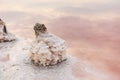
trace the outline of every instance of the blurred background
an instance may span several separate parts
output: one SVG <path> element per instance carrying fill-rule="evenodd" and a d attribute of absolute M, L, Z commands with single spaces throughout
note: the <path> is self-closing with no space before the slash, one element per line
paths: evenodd
<path fill-rule="evenodd" d="M 99 74 L 99 79 L 97 77 L 95 74 L 88 73 L 84 71 L 81 70 L 81 63 L 76 63 L 77 67 L 73 67 L 73 73 L 76 77 L 83 78 L 85 79 L 83 80 L 120 80 L 120 57 L 119 59 L 120 53 L 120 5 L 120 1 L 118 0 L 0 0 L 0 17 L 6 24 L 8 31 L 22 37 L 27 38 L 33 40 L 33 39 L 35 35 L 34 34 L 33 27 L 36 22 L 43 23 L 45 24 L 48 29 L 48 31 L 66 40 L 68 45 L 68 54 L 70 54 L 76 57 L 81 60 L 89 62 L 91 65 L 99 71 L 101 71 L 101 74 L 106 76 L 100 76 Z"/>

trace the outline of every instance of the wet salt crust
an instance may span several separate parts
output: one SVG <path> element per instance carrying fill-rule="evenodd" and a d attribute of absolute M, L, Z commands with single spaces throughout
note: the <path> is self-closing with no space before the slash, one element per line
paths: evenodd
<path fill-rule="evenodd" d="M 1 48 L 0 53 L 0 54 L 4 55 L 8 54 L 10 59 L 9 61 L 5 62 L 0 62 L 0 80 L 78 80 L 73 76 L 72 71 L 72 66 L 75 62 L 75 58 L 68 56 L 67 55 L 68 59 L 68 60 L 53 66 L 44 67 L 42 66 L 36 66 L 32 64 L 30 58 L 29 60 L 30 54 L 29 56 L 30 41 L 28 40 L 22 39 L 20 39 L 16 42 L 9 42 L 11 43 L 9 45 L 6 45 L 8 43 L 0 44 L 0 45 L 4 46 L 4 45 L 7 47 L 5 48 Z M 11 44 L 12 43 L 15 43 L 13 44 L 15 45 Z M 9 47 L 10 46 L 12 47 Z"/>

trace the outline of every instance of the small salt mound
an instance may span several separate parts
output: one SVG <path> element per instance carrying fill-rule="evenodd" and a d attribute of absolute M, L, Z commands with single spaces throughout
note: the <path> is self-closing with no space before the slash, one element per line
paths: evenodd
<path fill-rule="evenodd" d="M 45 26 L 42 26 L 42 24 L 36 24 L 38 25 L 34 27 L 38 27 L 40 29 L 36 29 L 35 32 L 37 32 L 36 38 L 34 42 L 33 41 L 32 46 L 30 50 L 31 56 L 31 60 L 36 64 L 45 66 L 48 65 L 54 65 L 65 60 L 66 60 L 66 50 L 65 41 L 62 39 L 56 36 L 45 31 L 40 31 L 43 29 L 44 29 Z"/>
<path fill-rule="evenodd" d="M 15 40 L 15 36 L 7 32 L 6 26 L 4 22 L 0 19 L 0 42 L 9 42 Z"/>

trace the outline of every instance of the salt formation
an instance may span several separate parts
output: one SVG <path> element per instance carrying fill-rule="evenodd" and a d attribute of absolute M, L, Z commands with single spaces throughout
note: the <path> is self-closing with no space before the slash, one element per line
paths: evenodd
<path fill-rule="evenodd" d="M 65 41 L 58 37 L 54 35 L 47 32 L 47 29 L 44 24 L 36 23 L 34 27 L 36 37 L 37 38 L 33 41 L 32 46 L 30 50 L 31 56 L 30 54 L 31 58 L 31 59 L 35 64 L 40 65 L 46 66 L 49 65 L 54 65 L 65 60 L 66 60 L 66 50 Z"/>
<path fill-rule="evenodd" d="M 15 40 L 15 39 L 14 35 L 11 34 L 7 32 L 6 26 L 4 22 L 0 19 L 0 42 L 7 42 Z"/>

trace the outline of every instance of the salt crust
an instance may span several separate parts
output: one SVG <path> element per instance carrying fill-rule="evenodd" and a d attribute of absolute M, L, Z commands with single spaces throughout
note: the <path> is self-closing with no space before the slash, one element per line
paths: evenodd
<path fill-rule="evenodd" d="M 0 62 L 0 80 L 78 80 L 73 76 L 72 71 L 72 66 L 75 62 L 75 58 L 71 57 L 72 56 L 67 56 L 69 59 L 68 60 L 58 64 L 54 66 L 49 66 L 45 67 L 41 66 L 36 66 L 32 64 L 29 57 L 30 57 L 29 53 L 30 45 L 28 45 L 32 42 L 31 41 L 22 39 L 17 39 L 19 40 L 7 43 L 3 43 L 1 44 L 0 42 L 0 48 L 2 45 L 1 51 L 0 49 L 0 53 L 2 53 L 2 55 L 7 53 L 9 55 L 10 59 L 8 62 Z"/>

